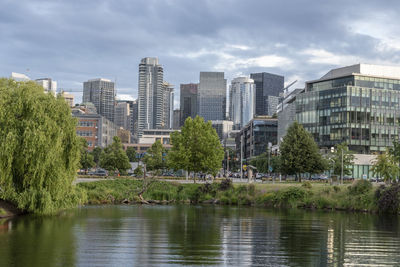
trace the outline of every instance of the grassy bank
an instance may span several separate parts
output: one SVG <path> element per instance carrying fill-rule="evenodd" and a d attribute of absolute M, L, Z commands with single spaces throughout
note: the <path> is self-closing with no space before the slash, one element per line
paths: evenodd
<path fill-rule="evenodd" d="M 231 205 L 252 205 L 274 207 L 295 207 L 317 209 L 342 210 L 375 212 L 380 211 L 398 213 L 400 204 L 400 187 L 396 186 L 386 187 L 374 187 L 367 181 L 356 182 L 351 185 L 334 186 L 323 184 L 306 182 L 301 184 L 291 183 L 267 184 L 233 185 L 227 181 L 217 182 L 210 184 L 181 184 L 173 182 L 155 181 L 149 186 L 147 191 L 143 194 L 143 198 L 151 203 L 209 203 Z M 137 194 L 142 190 L 143 180 L 117 179 L 78 184 L 79 187 L 87 192 L 88 204 L 123 203 L 142 203 Z"/>

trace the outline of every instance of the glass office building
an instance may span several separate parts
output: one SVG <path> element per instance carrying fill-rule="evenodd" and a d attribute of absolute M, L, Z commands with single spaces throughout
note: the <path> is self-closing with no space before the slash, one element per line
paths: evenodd
<path fill-rule="evenodd" d="M 312 81 L 306 83 L 305 92 L 296 97 L 296 118 L 313 136 L 315 140 L 321 148 L 329 148 L 339 143 L 345 142 L 349 145 L 349 149 L 357 153 L 369 153 L 383 151 L 392 144 L 393 137 L 398 139 L 400 118 L 400 67 L 396 67 L 362 64 L 350 66 L 332 70 L 320 79 Z"/>
<path fill-rule="evenodd" d="M 197 99 L 198 103 L 198 115 L 204 118 L 205 121 L 212 120 L 225 120 L 226 116 L 226 90 L 227 82 L 224 76 L 224 72 L 200 72 L 200 81 L 198 89 Z"/>

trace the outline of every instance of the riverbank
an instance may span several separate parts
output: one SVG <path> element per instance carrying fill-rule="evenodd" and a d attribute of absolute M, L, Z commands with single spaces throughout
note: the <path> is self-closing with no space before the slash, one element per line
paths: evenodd
<path fill-rule="evenodd" d="M 174 182 L 158 181 L 151 181 L 146 190 L 139 197 L 139 193 L 143 190 L 143 181 L 131 179 L 116 179 L 80 184 L 76 185 L 87 192 L 87 204 L 152 203 L 160 204 L 177 203 L 186 203 L 199 204 L 197 203 L 232 205 L 248 205 L 274 207 L 282 207 L 354 211 L 373 212 L 382 211 L 392 213 L 398 213 L 400 204 L 397 191 L 390 187 L 385 188 L 374 186 L 369 182 L 364 180 L 358 181 L 350 185 L 333 186 L 325 183 L 312 183 L 308 182 L 302 183 L 253 184 L 245 185 L 234 185 L 227 181 L 217 182 L 210 184 L 182 184 Z"/>
<path fill-rule="evenodd" d="M 15 206 L 3 200 L 0 200 L 0 219 L 5 218 L 11 217 L 22 214 L 23 212 L 15 207 Z"/>

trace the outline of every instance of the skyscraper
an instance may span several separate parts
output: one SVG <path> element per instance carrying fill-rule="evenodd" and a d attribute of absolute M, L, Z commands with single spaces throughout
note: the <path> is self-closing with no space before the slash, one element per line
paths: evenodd
<path fill-rule="evenodd" d="M 272 116 L 276 111 L 277 106 L 279 103 L 279 93 L 283 92 L 284 84 L 284 77 L 282 76 L 264 72 L 260 73 L 252 73 L 250 76 L 251 79 L 253 79 L 256 86 L 256 115 L 267 115 Z"/>
<path fill-rule="evenodd" d="M 180 118 L 180 125 L 182 126 L 187 118 L 190 117 L 194 118 L 197 114 L 197 100 L 198 88 L 199 84 L 191 83 L 189 84 L 181 84 L 180 87 L 180 109 L 181 113 Z"/>
<path fill-rule="evenodd" d="M 226 88 L 227 82 L 224 78 L 224 72 L 200 72 L 200 81 L 198 91 L 198 115 L 203 117 L 205 121 L 212 120 L 225 120 L 226 116 Z"/>
<path fill-rule="evenodd" d="M 255 113 L 255 88 L 254 81 L 246 77 L 239 77 L 232 80 L 230 88 L 230 99 L 229 114 L 230 118 L 233 122 L 233 127 L 235 130 L 239 130 L 249 122 L 254 117 Z"/>
<path fill-rule="evenodd" d="M 83 103 L 89 102 L 93 103 L 97 110 L 98 114 L 99 114 L 105 117 L 110 121 L 114 122 L 114 110 L 115 98 L 114 83 L 107 79 L 98 78 L 100 79 L 95 79 L 89 80 L 83 83 L 83 100 L 82 98 Z"/>
<path fill-rule="evenodd" d="M 163 123 L 163 115 L 164 111 L 163 100 L 164 96 L 163 89 L 163 67 L 158 62 L 157 58 L 146 57 L 142 59 L 139 65 L 138 95 L 138 137 L 141 136 L 144 129 L 148 129 L 163 128 L 162 121 Z"/>
<path fill-rule="evenodd" d="M 173 85 L 168 83 L 169 82 L 163 82 L 163 99 L 162 103 L 163 107 L 163 111 L 161 127 L 159 128 L 172 129 L 173 125 L 173 118 L 174 98 L 174 89 Z"/>

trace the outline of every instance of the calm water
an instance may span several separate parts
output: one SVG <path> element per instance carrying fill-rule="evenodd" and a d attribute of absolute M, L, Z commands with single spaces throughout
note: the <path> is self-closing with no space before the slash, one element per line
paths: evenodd
<path fill-rule="evenodd" d="M 201 206 L 92 206 L 66 212 L 60 216 L 41 218 L 27 216 L 9 221 L 0 221 L 0 266 L 164 266 L 187 265 L 250 266 L 400 266 L 400 226 L 398 217 L 386 217 L 362 214 L 330 213 L 297 210 L 283 211 L 248 208 Z"/>

